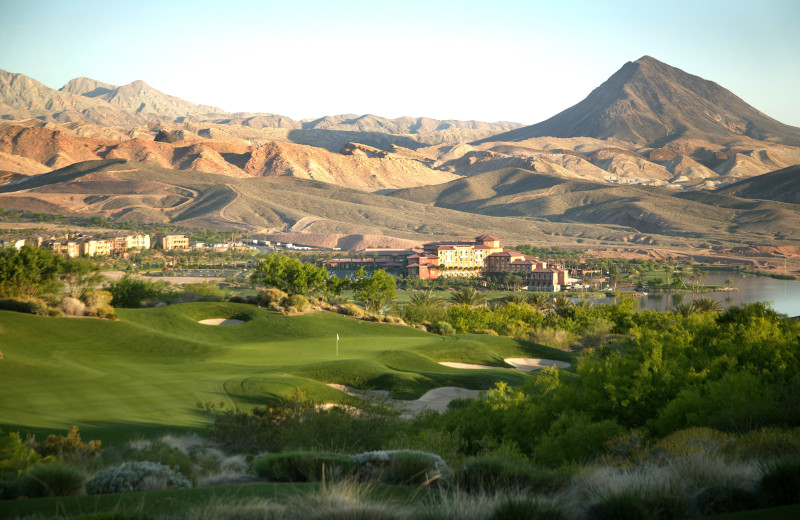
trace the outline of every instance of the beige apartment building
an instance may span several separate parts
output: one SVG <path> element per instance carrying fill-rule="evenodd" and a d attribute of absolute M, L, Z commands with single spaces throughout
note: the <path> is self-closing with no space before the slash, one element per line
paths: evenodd
<path fill-rule="evenodd" d="M 100 239 L 86 239 L 80 243 L 80 250 L 81 254 L 91 257 L 98 256 L 106 256 L 111 254 L 112 248 L 112 244 L 110 240 Z"/>
<path fill-rule="evenodd" d="M 164 250 L 190 250 L 189 239 L 184 235 L 180 234 L 168 234 L 166 235 L 157 235 L 157 246 Z"/>
<path fill-rule="evenodd" d="M 130 249 L 149 249 L 151 246 L 151 240 L 149 235 L 145 234 L 122 234 L 116 236 L 111 240 L 112 246 L 112 251 L 116 253 L 120 252 L 124 252 Z"/>

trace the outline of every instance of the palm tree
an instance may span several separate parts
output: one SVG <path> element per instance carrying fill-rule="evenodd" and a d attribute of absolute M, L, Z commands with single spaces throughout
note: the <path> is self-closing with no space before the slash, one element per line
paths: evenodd
<path fill-rule="evenodd" d="M 539 292 L 533 292 L 527 295 L 527 303 L 532 306 L 540 310 L 547 308 L 549 302 L 549 298 L 547 294 Z"/>
<path fill-rule="evenodd" d="M 444 302 L 443 299 L 433 293 L 433 291 L 429 289 L 429 290 L 411 295 L 410 300 L 410 305 L 427 308 L 437 308 L 443 306 Z"/>
<path fill-rule="evenodd" d="M 696 312 L 702 313 L 709 312 L 714 312 L 718 313 L 722 311 L 722 306 L 720 302 L 711 298 L 707 297 L 702 297 L 694 300 L 691 304 L 692 309 Z"/>
<path fill-rule="evenodd" d="M 693 313 L 693 309 L 692 305 L 683 303 L 679 303 L 674 305 L 671 309 L 673 313 L 682 315 L 682 316 L 686 317 Z"/>
<path fill-rule="evenodd" d="M 729 278 L 728 277 L 725 281 L 726 285 L 727 285 L 728 289 L 731 289 L 733 284 L 733 279 Z"/>
<path fill-rule="evenodd" d="M 485 303 L 485 296 L 472 287 L 464 287 L 454 292 L 451 296 L 451 301 L 458 305 L 467 305 L 471 307 L 477 307 Z"/>
<path fill-rule="evenodd" d="M 570 313 L 573 305 L 572 301 L 569 297 L 565 296 L 558 296 L 553 298 L 551 305 L 552 310 L 557 314 L 562 317 L 567 317 Z"/>
<path fill-rule="evenodd" d="M 515 293 L 507 295 L 504 300 L 508 303 L 522 304 L 527 303 L 528 299 L 527 295 L 521 293 L 515 292 Z"/>

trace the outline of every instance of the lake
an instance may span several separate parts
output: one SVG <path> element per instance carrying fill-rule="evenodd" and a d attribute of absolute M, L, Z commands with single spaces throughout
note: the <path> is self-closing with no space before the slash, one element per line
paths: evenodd
<path fill-rule="evenodd" d="M 640 308 L 661 311 L 668 310 L 678 303 L 690 303 L 696 298 L 707 297 L 720 301 L 723 307 L 738 305 L 760 301 L 771 302 L 774 310 L 792 316 L 800 316 L 800 281 L 794 280 L 780 280 L 769 277 L 744 274 L 733 271 L 709 271 L 704 281 L 705 285 L 715 285 L 726 286 L 725 280 L 729 278 L 733 280 L 733 287 L 740 290 L 732 291 L 683 294 L 663 293 L 654 293 L 639 297 Z M 597 304 L 613 303 L 614 298 L 598 298 L 589 300 Z"/>

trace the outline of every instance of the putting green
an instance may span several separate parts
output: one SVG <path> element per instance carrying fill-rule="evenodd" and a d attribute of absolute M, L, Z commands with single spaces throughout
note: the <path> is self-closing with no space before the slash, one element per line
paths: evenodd
<path fill-rule="evenodd" d="M 543 357 L 570 361 L 566 353 L 513 339 L 479 335 L 439 336 L 408 327 L 372 323 L 326 312 L 287 317 L 251 305 L 226 303 L 194 303 L 149 309 L 119 310 L 120 321 L 66 318 L 50 318 L 0 311 L 0 403 L 0 425 L 6 430 L 39 431 L 66 430 L 73 424 L 104 439 L 126 432 L 205 427 L 212 418 L 196 405 L 207 402 L 245 410 L 291 396 L 299 389 L 318 401 L 352 403 L 355 399 L 324 385 L 330 382 L 362 388 L 389 390 L 393 398 L 412 399 L 443 385 L 485 390 L 500 380 L 516 385 L 536 377 L 506 370 L 466 371 L 439 365 L 437 361 L 458 361 L 502 366 L 504 357 Z M 197 322 L 209 318 L 242 319 L 245 323 L 232 327 L 211 327 Z M 336 355 L 336 334 L 340 339 Z"/>

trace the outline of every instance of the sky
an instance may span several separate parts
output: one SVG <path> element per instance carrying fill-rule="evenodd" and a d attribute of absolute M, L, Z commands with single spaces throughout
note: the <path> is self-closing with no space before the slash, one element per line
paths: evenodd
<path fill-rule="evenodd" d="M 0 0 L 0 69 L 25 74 L 55 89 L 82 75 L 118 86 L 140 79 L 159 90 L 195 103 L 218 106 L 226 111 L 272 112 L 300 120 L 338 114 L 372 114 L 392 118 L 406 116 L 535 124 L 579 102 L 627 62 L 648 55 L 690 73 L 717 82 L 759 110 L 784 123 L 800 126 L 800 30 L 800 0 L 640 0 L 632 1 L 440 0 L 369 1 L 349 0 L 220 0 L 168 1 Z"/>

